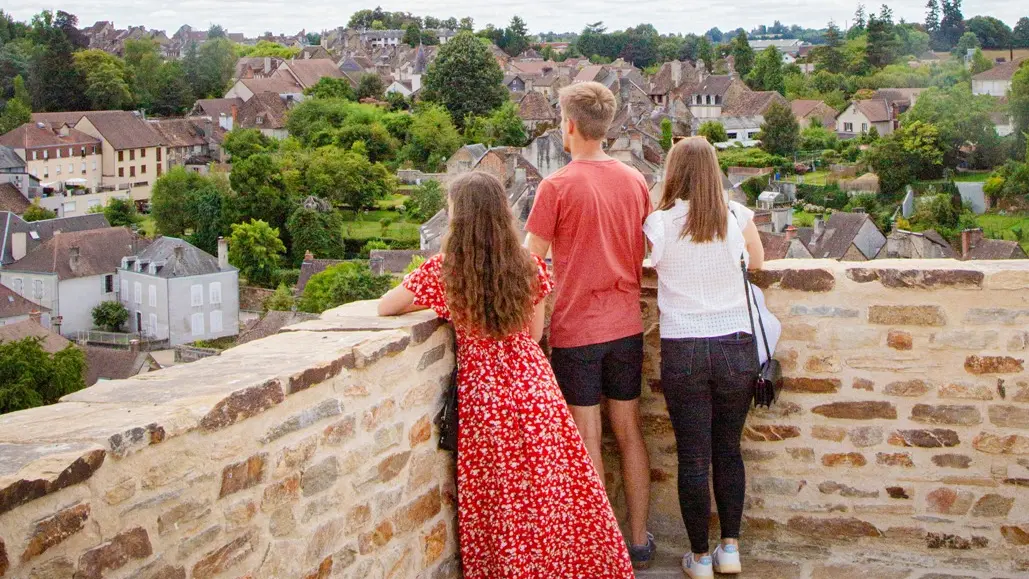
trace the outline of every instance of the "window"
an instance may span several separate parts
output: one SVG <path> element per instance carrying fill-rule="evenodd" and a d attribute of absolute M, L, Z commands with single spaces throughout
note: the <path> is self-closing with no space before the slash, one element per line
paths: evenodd
<path fill-rule="evenodd" d="M 59 148 L 57 149 L 56 150 L 56 158 L 61 158 L 61 149 Z"/>
<path fill-rule="evenodd" d="M 214 305 L 222 303 L 221 296 L 221 282 L 212 282 L 209 287 L 209 303 Z"/>
<path fill-rule="evenodd" d="M 44 160 L 47 160 L 49 157 L 49 152 L 48 150 L 44 150 L 43 152 L 43 156 Z"/>
<path fill-rule="evenodd" d="M 69 202 L 63 203 L 63 210 L 65 214 L 72 213 L 76 211 L 77 207 L 77 203 L 73 201 L 74 202 Z"/>
<path fill-rule="evenodd" d="M 124 161 L 124 151 L 119 150 L 118 153 L 118 161 L 120 162 Z"/>
<path fill-rule="evenodd" d="M 129 283 L 127 279 L 121 279 L 121 300 L 124 302 L 128 302 L 129 296 Z"/>
<path fill-rule="evenodd" d="M 104 293 L 112 293 L 115 291 L 114 280 L 114 274 L 108 274 L 103 277 L 104 287 Z"/>
<path fill-rule="evenodd" d="M 141 174 L 145 174 L 146 172 L 146 166 L 145 164 L 141 166 L 140 169 Z"/>
<path fill-rule="evenodd" d="M 68 156 L 70 157 L 74 156 L 74 152 L 72 147 L 69 147 L 68 150 Z"/>
<path fill-rule="evenodd" d="M 68 167 L 68 172 L 69 174 L 73 174 L 74 172 L 74 164 L 69 164 Z"/>
<path fill-rule="evenodd" d="M 120 177 L 124 177 L 124 167 L 119 167 L 118 170 L 118 176 Z"/>
<path fill-rule="evenodd" d="M 129 152 L 129 160 L 131 161 L 135 160 L 135 151 L 134 149 L 130 149 Z"/>
<path fill-rule="evenodd" d="M 157 307 L 157 287 L 154 285 L 149 285 L 149 307 Z"/>
<path fill-rule="evenodd" d="M 95 171 L 97 170 L 97 162 L 94 160 L 92 164 L 92 170 Z"/>
<path fill-rule="evenodd" d="M 23 278 L 13 278 L 13 290 L 19 295 L 24 295 L 23 290 Z"/>
<path fill-rule="evenodd" d="M 735 140 L 738 138 L 738 134 L 735 132 L 727 132 L 727 136 L 729 140 Z"/>
<path fill-rule="evenodd" d="M 210 313 L 210 331 L 213 333 L 218 333 L 223 331 L 222 318 L 222 312 L 219 310 L 215 310 Z"/>
<path fill-rule="evenodd" d="M 129 174 L 130 177 L 135 177 L 135 166 L 130 166 L 129 169 L 130 173 Z"/>
<path fill-rule="evenodd" d="M 87 203 L 87 211 L 91 211 L 95 209 L 96 208 L 101 207 L 101 201 L 97 199 L 93 199 L 95 200 L 89 200 Z"/>
<path fill-rule="evenodd" d="M 163 165 L 159 164 L 157 166 L 157 175 L 159 178 L 162 174 L 162 166 Z"/>
<path fill-rule="evenodd" d="M 715 104 L 721 104 L 721 96 L 719 95 L 715 95 Z"/>
<path fill-rule="evenodd" d="M 56 167 L 56 174 L 59 175 L 60 175 L 62 171 L 62 167 L 59 163 Z"/>
<path fill-rule="evenodd" d="M 199 285 L 191 285 L 191 306 L 196 307 L 203 306 L 203 286 L 198 284 Z"/>
<path fill-rule="evenodd" d="M 33 151 L 32 154 L 32 160 L 37 160 L 37 151 Z"/>
<path fill-rule="evenodd" d="M 162 150 L 159 146 L 156 150 L 156 159 L 159 164 L 162 160 Z"/>
<path fill-rule="evenodd" d="M 42 299 L 44 294 L 43 289 L 43 281 L 38 279 L 33 281 L 33 298 L 38 300 Z"/>
<path fill-rule="evenodd" d="M 150 336 L 155 337 L 157 336 L 157 315 L 152 312 L 149 316 L 149 328 Z"/>
<path fill-rule="evenodd" d="M 80 148 L 80 154 L 81 156 L 85 156 L 86 154 L 86 146 L 85 148 L 84 146 Z"/>
<path fill-rule="evenodd" d="M 146 150 L 145 148 L 140 150 L 140 157 L 142 158 L 146 158 Z"/>
<path fill-rule="evenodd" d="M 142 304 L 142 284 L 139 282 L 134 282 L 134 304 Z"/>
<path fill-rule="evenodd" d="M 81 172 L 82 174 L 86 174 L 87 170 L 87 165 L 86 163 L 82 163 L 81 166 Z"/>
<path fill-rule="evenodd" d="M 849 122 L 845 122 L 844 125 L 844 132 L 847 133 L 853 133 L 853 123 Z"/>
<path fill-rule="evenodd" d="M 191 332 L 193 336 L 200 336 L 204 335 L 204 317 L 203 313 L 196 313 L 191 316 Z"/>
<path fill-rule="evenodd" d="M 705 104 L 710 105 L 711 103 L 711 95 L 706 95 Z"/>
<path fill-rule="evenodd" d="M 868 131 L 868 127 L 867 123 L 862 123 L 861 126 L 861 131 L 862 133 L 866 133 Z"/>

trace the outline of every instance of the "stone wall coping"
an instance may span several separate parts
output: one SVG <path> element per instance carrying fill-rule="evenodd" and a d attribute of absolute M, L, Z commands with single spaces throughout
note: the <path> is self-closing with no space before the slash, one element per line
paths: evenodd
<path fill-rule="evenodd" d="M 285 328 L 283 332 L 227 350 L 221 355 L 122 380 L 104 381 L 63 398 L 59 403 L 0 416 L 0 515 L 23 504 L 89 478 L 109 457 L 117 458 L 197 430 L 212 432 L 258 415 L 284 402 L 288 396 L 406 349 L 409 344 L 425 341 L 441 324 L 430 311 L 389 318 L 377 318 L 374 301 L 355 303 L 325 312 L 321 323 Z"/>

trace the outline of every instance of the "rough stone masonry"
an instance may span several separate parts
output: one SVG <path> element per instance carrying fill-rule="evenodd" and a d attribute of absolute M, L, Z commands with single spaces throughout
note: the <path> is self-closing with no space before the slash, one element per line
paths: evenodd
<path fill-rule="evenodd" d="M 0 417 L 0 578 L 269 578 L 442 579 L 458 577 L 453 456 L 436 450 L 433 421 L 454 361 L 450 331 L 426 312 L 389 320 L 374 317 L 374 303 L 347 305 L 278 334 L 201 361 L 83 390 L 55 405 Z M 1029 570 L 1029 262 L 877 261 L 866 264 L 790 260 L 772 263 L 756 278 L 785 329 L 777 354 L 787 373 L 786 389 L 774 408 L 753 412 L 743 438 L 749 481 L 744 548 L 825 562 L 860 560 L 895 568 L 968 570 L 956 576 L 1020 577 Z M 661 393 L 656 297 L 651 271 L 642 305 L 648 334 L 643 409 L 654 484 L 651 524 L 666 550 L 684 550 L 686 543 L 676 498 L 674 441 Z M 616 453 L 609 453 L 608 488 L 618 512 L 624 511 Z"/>

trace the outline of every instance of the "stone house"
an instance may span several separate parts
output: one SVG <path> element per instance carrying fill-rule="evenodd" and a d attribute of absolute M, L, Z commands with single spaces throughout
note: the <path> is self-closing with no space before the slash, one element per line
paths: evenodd
<path fill-rule="evenodd" d="M 813 121 L 817 121 L 820 126 L 833 130 L 836 125 L 836 121 L 837 111 L 821 100 L 796 99 L 790 102 L 791 109 L 798 122 L 802 130 L 811 126 Z"/>
<path fill-rule="evenodd" d="M 535 139 L 528 145 L 521 150 L 522 157 L 534 166 L 541 176 L 545 178 L 571 162 L 571 156 L 564 148 L 562 135 L 560 129 L 556 128 L 548 131 Z"/>
<path fill-rule="evenodd" d="M 961 232 L 961 260 L 992 260 L 1025 259 L 1029 257 L 1017 241 L 997 240 L 985 238 L 982 229 L 972 229 Z"/>
<path fill-rule="evenodd" d="M 807 245 L 812 256 L 817 259 L 833 259 L 843 261 L 864 261 L 875 259 L 887 242 L 886 237 L 866 213 L 858 213 L 835 212 L 826 222 L 820 217 L 816 219 L 811 240 Z"/>
<path fill-rule="evenodd" d="M 60 331 L 67 335 L 93 329 L 92 309 L 104 301 L 118 300 L 117 270 L 123 258 L 136 253 L 149 245 L 149 241 L 140 237 L 126 227 L 58 233 L 28 253 L 21 259 L 0 270 L 0 283 L 32 302 L 49 309 L 54 318 L 60 316 L 63 320 Z"/>
<path fill-rule="evenodd" d="M 539 92 L 530 91 L 519 101 L 519 114 L 527 131 L 531 136 L 539 127 L 554 127 L 560 125 L 560 116 L 550 102 L 548 98 Z"/>
<path fill-rule="evenodd" d="M 58 234 L 102 229 L 106 229 L 110 226 L 103 213 L 94 213 L 72 217 L 51 219 L 26 222 L 18 215 L 8 211 L 0 211 L 0 270 L 19 260 Z"/>
<path fill-rule="evenodd" d="M 273 92 L 264 92 L 255 95 L 244 103 L 239 109 L 233 126 L 245 129 L 256 129 L 266 136 L 280 140 L 288 137 L 288 131 L 286 127 L 286 116 L 292 102 L 291 100 Z"/>
<path fill-rule="evenodd" d="M 226 241 L 220 238 L 217 258 L 180 239 L 169 237 L 159 237 L 154 242 L 138 251 L 121 256 L 118 268 L 120 302 L 130 311 L 129 330 L 154 340 L 168 340 L 171 347 L 200 340 L 210 340 L 237 335 L 239 331 L 239 278 L 237 269 L 229 265 Z"/>
<path fill-rule="evenodd" d="M 480 144 L 472 144 L 459 148 L 446 162 L 446 172 L 449 174 L 458 174 L 472 170 L 487 152 L 488 148 L 484 145 Z"/>
<path fill-rule="evenodd" d="M 151 124 L 163 138 L 167 152 L 167 162 L 169 169 L 178 166 L 192 166 L 199 172 L 206 172 L 206 166 L 212 162 L 220 162 L 227 159 L 221 148 L 221 144 L 227 131 L 220 126 L 215 118 L 209 116 L 201 118 L 171 119 L 151 120 Z"/>
<path fill-rule="evenodd" d="M 915 232 L 896 229 L 887 237 L 887 244 L 884 251 L 880 252 L 879 258 L 893 259 L 897 258 L 914 259 L 953 259 L 959 256 L 946 240 L 934 230 L 928 230 L 921 232 Z"/>

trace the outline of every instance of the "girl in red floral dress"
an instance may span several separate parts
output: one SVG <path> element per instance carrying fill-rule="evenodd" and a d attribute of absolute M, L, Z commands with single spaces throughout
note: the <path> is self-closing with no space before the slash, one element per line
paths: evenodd
<path fill-rule="evenodd" d="M 379 315 L 393 315 L 428 308 L 455 324 L 458 349 L 458 503 L 460 546 L 465 579 L 625 579 L 634 577 L 629 556 L 605 491 L 570 414 L 550 366 L 538 343 L 544 329 L 544 299 L 553 287 L 544 262 L 522 247 L 501 182 L 486 173 L 473 172 L 455 180 L 449 190 L 449 229 L 441 254 L 431 258 L 380 300 Z"/>

